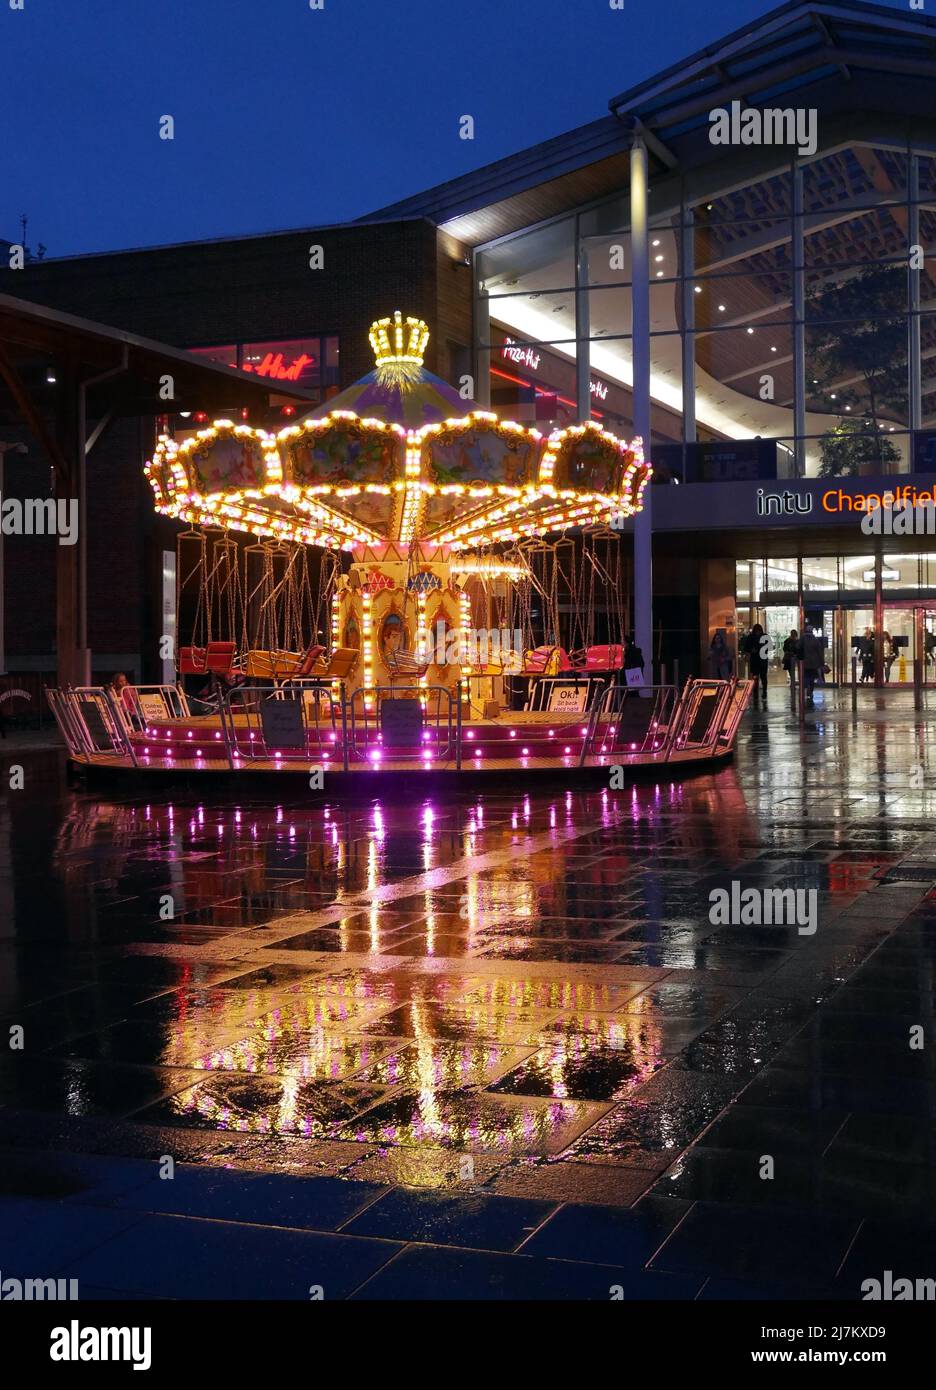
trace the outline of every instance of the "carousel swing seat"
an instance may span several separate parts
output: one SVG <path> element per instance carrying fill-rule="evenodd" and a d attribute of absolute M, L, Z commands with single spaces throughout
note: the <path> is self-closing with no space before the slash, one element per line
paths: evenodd
<path fill-rule="evenodd" d="M 420 679 L 425 676 L 429 668 L 429 663 L 420 661 L 414 653 L 402 648 L 392 652 L 387 650 L 384 658 L 386 667 L 390 674 L 392 684 L 398 679 L 413 678 Z"/>
<path fill-rule="evenodd" d="M 207 675 L 206 658 L 206 649 L 193 646 L 180 647 L 179 654 L 178 672 L 180 676 L 193 675 Z"/>
<path fill-rule="evenodd" d="M 248 650 L 244 658 L 243 673 L 247 678 L 281 680 L 302 678 L 319 674 L 325 649 L 321 644 L 311 644 L 303 653 L 283 650 Z"/>
<path fill-rule="evenodd" d="M 220 676 L 229 679 L 233 676 L 236 650 L 235 642 L 209 640 L 205 647 L 190 646 L 180 647 L 178 668 L 179 676 L 194 675 Z"/>

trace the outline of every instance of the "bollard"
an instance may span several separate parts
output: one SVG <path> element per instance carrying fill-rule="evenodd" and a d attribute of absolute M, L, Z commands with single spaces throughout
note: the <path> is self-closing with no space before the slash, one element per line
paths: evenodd
<path fill-rule="evenodd" d="M 919 711 L 923 709 L 922 668 L 922 664 L 919 656 L 915 656 L 913 663 L 913 684 L 914 710 Z"/>
<path fill-rule="evenodd" d="M 851 694 L 852 712 L 857 713 L 857 696 L 858 690 L 857 667 L 857 656 L 853 655 L 851 659 Z"/>
<path fill-rule="evenodd" d="M 804 726 L 806 721 L 805 716 L 806 709 L 805 702 L 805 693 L 804 664 L 802 658 L 797 661 L 798 710 L 799 723 Z"/>

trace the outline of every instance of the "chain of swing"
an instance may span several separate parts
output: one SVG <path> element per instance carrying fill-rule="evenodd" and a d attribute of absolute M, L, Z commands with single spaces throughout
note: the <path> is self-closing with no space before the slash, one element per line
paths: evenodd
<path fill-rule="evenodd" d="M 497 625 L 522 632 L 525 647 L 560 644 L 572 655 L 603 643 L 621 643 L 629 627 L 631 604 L 629 571 L 622 556 L 620 536 L 609 528 L 598 528 L 583 535 L 564 535 L 552 541 L 537 539 L 520 543 L 508 550 L 481 553 L 492 562 L 512 565 L 521 572 L 521 577 L 496 586 L 501 595 Z M 488 596 L 488 613 L 492 613 L 492 601 Z"/>
<path fill-rule="evenodd" d="M 216 533 L 193 528 L 177 536 L 177 631 L 199 648 L 212 641 L 234 641 L 243 653 L 249 650 L 302 652 L 316 640 L 327 646 L 331 599 L 341 566 L 337 555 L 286 542 L 266 541 L 243 547 L 224 532 Z"/>
<path fill-rule="evenodd" d="M 340 570 L 338 555 L 285 542 L 266 541 L 243 547 L 225 533 L 192 529 L 177 536 L 177 632 L 199 648 L 214 640 L 235 641 L 243 653 L 249 650 L 301 652 L 316 640 L 329 645 L 331 600 Z M 526 648 L 558 643 L 573 655 L 601 642 L 620 642 L 629 625 L 630 602 L 629 575 L 621 553 L 620 536 L 606 527 L 581 535 L 563 535 L 551 541 L 536 539 L 479 553 L 479 560 L 514 566 L 520 576 L 506 582 L 479 576 L 488 626 L 521 631 Z M 403 609 L 417 602 L 411 583 L 418 570 L 415 547 L 410 553 Z"/>

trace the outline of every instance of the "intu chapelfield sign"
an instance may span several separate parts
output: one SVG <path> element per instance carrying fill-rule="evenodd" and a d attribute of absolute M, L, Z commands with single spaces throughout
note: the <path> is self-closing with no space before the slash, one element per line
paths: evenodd
<path fill-rule="evenodd" d="M 809 515 L 815 510 L 830 515 L 862 514 L 879 510 L 888 510 L 936 503 L 936 489 L 918 489 L 911 485 L 900 485 L 883 491 L 851 492 L 839 487 L 828 488 L 820 493 L 791 489 L 770 492 L 758 487 L 755 499 L 755 512 L 758 517 Z"/>

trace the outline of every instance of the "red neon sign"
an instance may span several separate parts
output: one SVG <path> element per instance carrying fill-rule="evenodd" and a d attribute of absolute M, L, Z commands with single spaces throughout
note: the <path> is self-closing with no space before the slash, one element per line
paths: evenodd
<path fill-rule="evenodd" d="M 305 368 L 314 362 L 314 358 L 304 353 L 292 360 L 287 366 L 282 352 L 272 353 L 268 351 L 258 365 L 244 362 L 242 370 L 273 379 L 293 381 L 298 380 Z"/>

